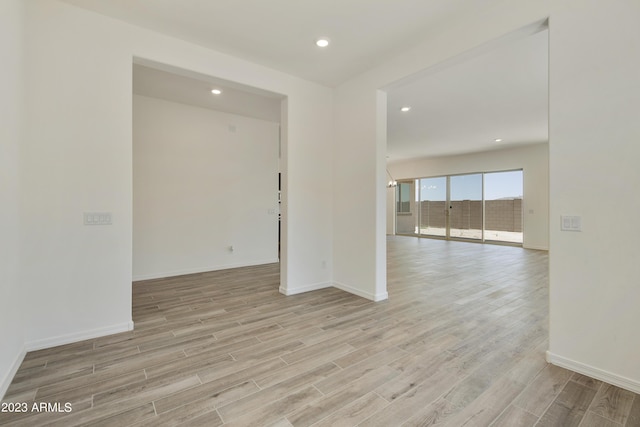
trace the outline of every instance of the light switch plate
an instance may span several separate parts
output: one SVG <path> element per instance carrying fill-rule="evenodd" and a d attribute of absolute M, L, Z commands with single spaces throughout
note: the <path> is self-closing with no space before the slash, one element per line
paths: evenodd
<path fill-rule="evenodd" d="M 112 225 L 112 212 L 84 212 L 84 225 Z"/>
<path fill-rule="evenodd" d="M 581 216 L 577 216 L 561 215 L 561 231 L 581 231 Z"/>

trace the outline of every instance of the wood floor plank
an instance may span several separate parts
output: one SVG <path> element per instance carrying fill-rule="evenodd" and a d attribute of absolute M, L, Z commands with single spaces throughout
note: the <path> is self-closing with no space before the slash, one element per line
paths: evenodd
<path fill-rule="evenodd" d="M 175 408 L 165 412 L 159 412 L 158 402 L 154 402 L 158 416 L 143 423 L 139 427 L 147 426 L 154 427 L 159 425 L 166 426 L 170 426 L 183 425 L 191 423 L 198 424 L 205 422 L 205 425 L 220 425 L 224 423 L 215 409 L 226 402 L 234 400 L 256 391 L 255 385 L 249 381 L 222 391 L 211 394 L 204 393 L 205 399 L 199 397 L 185 404 L 180 404 L 189 400 L 181 398 L 178 401 L 171 404 Z"/>
<path fill-rule="evenodd" d="M 283 357 L 296 351 L 304 348 L 304 344 L 299 340 L 286 337 L 285 342 L 276 344 L 275 341 L 281 341 L 277 340 L 260 343 L 248 348 L 237 351 L 231 353 L 232 357 L 237 360 L 261 360 L 279 357 Z"/>
<path fill-rule="evenodd" d="M 617 423 L 599 415 L 589 410 L 585 415 L 579 427 L 621 427 L 622 424 Z"/>
<path fill-rule="evenodd" d="M 41 360 L 56 360 L 56 358 L 65 358 L 70 355 L 85 352 L 91 352 L 94 348 L 94 340 L 85 340 L 87 341 L 82 341 L 49 348 L 30 352 L 25 355 L 25 361 L 31 361 L 36 359 Z"/>
<path fill-rule="evenodd" d="M 594 398 L 589 410 L 594 413 L 617 423 L 624 425 L 630 413 L 635 395 L 631 392 L 612 385 L 603 383 Z"/>
<path fill-rule="evenodd" d="M 289 421 L 285 418 L 282 418 L 278 420 L 271 424 L 268 424 L 267 427 L 293 427 Z"/>
<path fill-rule="evenodd" d="M 539 421 L 538 425 L 542 427 L 562 426 L 567 427 L 578 427 L 596 394 L 596 390 L 585 386 L 573 381 L 569 381 L 562 391 L 545 412 Z"/>
<path fill-rule="evenodd" d="M 62 380 L 81 377 L 92 374 L 94 372 L 94 368 L 92 364 L 82 364 L 78 366 L 72 366 L 61 369 L 54 369 L 43 371 L 42 373 L 26 376 L 13 381 L 9 388 L 8 394 L 12 395 L 54 384 Z"/>
<path fill-rule="evenodd" d="M 183 406 L 191 408 L 193 405 L 197 411 L 198 405 L 214 410 L 223 405 L 260 391 L 253 381 L 246 381 L 229 387 L 225 385 L 213 382 L 200 385 L 178 392 L 166 397 L 162 397 L 154 401 L 156 412 L 165 419 L 174 419 L 178 417 L 183 420 L 186 420 L 184 411 L 175 411 Z M 167 412 L 173 412 L 169 415 L 163 415 Z M 211 411 L 207 410 L 202 413 Z"/>
<path fill-rule="evenodd" d="M 531 351 L 523 355 L 523 356 L 505 375 L 515 381 L 517 381 L 529 385 L 540 373 L 544 369 L 549 365 L 542 356 L 547 348 L 547 343 L 545 339 L 544 342 Z"/>
<path fill-rule="evenodd" d="M 221 369 L 220 367 L 210 368 L 198 372 L 198 376 L 203 383 L 215 382 L 221 385 L 225 385 L 229 387 L 252 379 L 253 376 L 261 375 L 267 372 L 271 372 L 280 368 L 287 366 L 285 362 L 279 358 L 276 358 L 257 363 L 253 360 L 241 361 L 227 367 Z"/>
<path fill-rule="evenodd" d="M 446 423 L 447 426 L 488 425 L 500 415 L 513 400 L 525 387 L 522 383 L 517 382 L 502 376 L 500 379 L 496 381 L 479 396 L 463 406 L 459 406 L 461 409 L 454 414 Z"/>
<path fill-rule="evenodd" d="M 532 382 L 527 387 L 520 396 L 515 399 L 514 404 L 519 407 L 537 416 L 541 416 L 546 409 L 562 390 L 573 373 L 568 370 L 551 365 L 547 365 Z"/>
<path fill-rule="evenodd" d="M 640 397 L 636 394 L 631 408 L 629 412 L 629 415 L 625 424 L 625 427 L 640 426 Z"/>
<path fill-rule="evenodd" d="M 198 426 L 207 427 L 215 427 L 219 426 L 223 424 L 222 420 L 217 412 L 213 411 L 212 412 L 208 412 L 192 419 L 190 419 L 179 425 L 186 427 L 191 426 L 194 427 Z"/>
<path fill-rule="evenodd" d="M 56 369 L 60 369 L 77 367 L 85 364 L 89 364 L 93 365 L 101 363 L 107 363 L 110 361 L 130 357 L 140 353 L 140 349 L 137 345 L 127 342 L 103 347 L 99 352 L 94 351 L 89 354 L 83 354 L 72 357 L 50 361 L 47 361 L 47 370 Z"/>
<path fill-rule="evenodd" d="M 377 391 L 380 395 L 390 402 L 406 394 L 426 381 L 431 381 L 431 377 L 440 372 L 447 372 L 447 363 L 452 361 L 456 357 L 435 349 L 430 353 L 426 353 L 422 355 L 414 355 L 406 356 L 391 363 L 389 366 L 398 370 L 402 373 L 395 378 L 387 382 L 384 387 Z M 454 381 L 451 385 L 451 388 L 458 379 L 453 375 L 449 376 Z"/>
<path fill-rule="evenodd" d="M 124 427 L 130 426 L 140 421 L 152 419 L 156 415 L 152 404 L 147 403 L 135 408 L 129 409 L 120 413 L 107 417 L 101 417 L 90 423 L 82 423 L 83 426 L 97 426 Z M 71 424 L 64 423 L 65 426 L 70 426 Z"/>
<path fill-rule="evenodd" d="M 398 375 L 399 372 L 386 366 L 383 366 L 372 371 L 334 392 L 325 396 L 295 412 L 286 418 L 295 426 L 300 427 L 309 426 L 321 420 L 330 414 L 338 410 L 360 398 L 383 384 L 392 378 Z"/>
<path fill-rule="evenodd" d="M 233 352 L 248 348 L 258 344 L 261 342 L 257 337 L 253 337 L 236 339 L 232 337 L 232 338 L 226 341 L 221 340 L 217 340 L 213 342 L 207 342 L 206 344 L 187 347 L 182 351 L 189 357 L 204 353 L 211 356 L 215 356 L 220 355 L 224 356 Z"/>
<path fill-rule="evenodd" d="M 381 366 L 386 366 L 407 353 L 396 347 L 390 347 L 354 365 L 349 366 L 348 368 L 339 370 L 339 372 L 334 373 L 327 378 L 321 381 L 315 382 L 314 386 L 323 393 L 328 394 L 344 385 L 346 383 L 354 382 Z"/>
<path fill-rule="evenodd" d="M 155 366 L 172 362 L 186 357 L 184 351 L 172 348 L 165 348 L 147 353 L 141 353 L 131 356 L 118 359 L 104 363 L 99 363 L 94 365 L 94 372 L 110 371 L 113 375 L 120 375 L 128 372 L 135 371 Z"/>
<path fill-rule="evenodd" d="M 538 417 L 524 410 L 513 405 L 509 405 L 491 426 L 494 427 L 533 427 L 538 421 Z"/>
<path fill-rule="evenodd" d="M 230 421 L 225 420 L 225 425 L 236 427 L 245 427 L 257 423 L 265 425 L 278 421 L 282 416 L 290 413 L 303 406 L 320 398 L 322 395 L 318 390 L 311 386 L 308 386 L 300 390 L 292 393 L 270 404 L 259 408 Z"/>
<path fill-rule="evenodd" d="M 292 392 L 305 387 L 327 377 L 333 373 L 341 369 L 332 363 L 327 363 L 311 370 L 303 372 L 279 383 L 271 386 L 221 407 L 218 411 L 221 416 L 224 420 L 229 420 L 238 418 L 245 413 L 270 404 L 288 395 Z"/>
<path fill-rule="evenodd" d="M 322 358 L 316 358 L 308 359 L 292 365 L 283 364 L 284 366 L 252 376 L 252 380 L 261 388 L 264 389 L 279 383 L 288 378 L 291 378 L 301 373 L 311 371 L 321 366 L 332 362 L 323 356 Z"/>
<path fill-rule="evenodd" d="M 346 331 L 340 330 L 331 330 L 329 331 L 322 329 L 319 326 L 320 331 L 315 332 L 299 338 L 307 347 L 314 345 L 337 338 L 341 337 Z M 361 335 L 363 333 L 357 328 L 355 328 L 354 331 L 359 331 Z M 343 340 L 341 343 L 345 341 Z"/>
<path fill-rule="evenodd" d="M 325 353 L 332 351 L 331 347 L 340 344 L 345 343 L 351 339 L 356 337 L 362 332 L 358 331 L 353 331 L 343 334 L 338 338 L 331 339 L 331 346 L 327 345 L 326 341 L 322 341 L 316 344 L 306 346 L 288 354 L 283 356 L 283 360 L 289 364 L 297 363 L 305 359 L 317 357 Z M 351 350 L 355 350 L 355 348 L 351 346 Z"/>
<path fill-rule="evenodd" d="M 429 378 L 429 382 L 424 382 L 401 395 L 381 411 L 374 414 L 358 425 L 365 427 L 383 427 L 401 424 L 418 411 L 436 400 L 447 392 L 455 383 L 457 379 L 449 373 L 439 371 Z M 376 392 L 379 394 L 385 387 L 380 387 Z"/>
<path fill-rule="evenodd" d="M 388 349 L 394 349 L 398 356 L 399 357 L 407 354 L 407 352 L 397 347 L 391 347 L 388 342 L 378 341 L 366 346 L 358 348 L 346 355 L 335 360 L 335 363 L 342 368 L 347 368 L 355 364 L 357 364 L 374 356 Z"/>
<path fill-rule="evenodd" d="M 114 402 L 122 402 L 122 405 L 132 405 L 151 402 L 165 395 L 169 395 L 202 384 L 196 375 L 188 375 L 180 374 L 172 376 L 140 381 L 135 383 L 131 383 L 111 390 L 94 395 L 93 400 L 96 407 Z"/>
<path fill-rule="evenodd" d="M 234 361 L 233 357 L 229 354 L 217 355 L 202 354 L 194 356 L 190 356 L 162 364 L 155 365 L 144 369 L 148 379 L 172 373 L 194 373 L 206 369 L 211 369 L 221 365 L 228 365 Z"/>
<path fill-rule="evenodd" d="M 99 393 L 103 393 L 116 388 L 143 381 L 147 378 L 143 370 L 131 372 L 118 376 L 94 374 L 65 381 L 38 389 L 36 396 L 36 400 L 41 401 L 49 401 L 66 402 L 78 399 Z"/>
<path fill-rule="evenodd" d="M 584 375 L 578 373 L 574 373 L 571 378 L 571 380 L 581 385 L 588 387 L 597 391 L 600 387 L 602 385 L 602 381 L 597 380 Z"/>
<path fill-rule="evenodd" d="M 419 409 L 414 413 L 406 421 L 402 423 L 402 427 L 417 426 L 432 426 L 443 425 L 453 416 L 461 410 L 461 408 L 443 397 L 441 397 L 424 407 Z"/>
<path fill-rule="evenodd" d="M 388 405 L 387 401 L 375 393 L 372 392 L 334 412 L 329 416 L 314 424 L 313 427 L 344 427 L 355 426 L 361 421 L 367 418 L 372 413 L 381 410 Z"/>

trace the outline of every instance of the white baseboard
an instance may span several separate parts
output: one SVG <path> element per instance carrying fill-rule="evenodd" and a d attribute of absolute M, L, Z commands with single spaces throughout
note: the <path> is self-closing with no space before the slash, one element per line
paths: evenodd
<path fill-rule="evenodd" d="M 533 245 L 523 245 L 523 248 L 526 249 L 539 250 L 543 251 L 547 251 L 549 250 L 548 247 L 539 246 Z"/>
<path fill-rule="evenodd" d="M 557 366 L 565 368 L 570 370 L 605 382 L 630 391 L 636 393 L 640 393 L 640 381 L 632 379 L 581 363 L 552 353 L 548 351 L 546 353 L 546 361 Z"/>
<path fill-rule="evenodd" d="M 281 286 L 279 289 L 279 292 L 287 296 L 313 291 L 327 288 L 332 287 L 332 283 L 328 282 L 319 283 L 300 287 L 290 288 L 285 289 Z"/>
<path fill-rule="evenodd" d="M 8 372 L 5 374 L 0 383 L 0 400 L 4 399 L 4 397 L 11 383 L 23 360 L 27 352 L 26 348 L 23 346 L 20 352 L 16 356 Z"/>
<path fill-rule="evenodd" d="M 132 320 L 125 323 L 89 330 L 82 331 L 70 334 L 37 340 L 30 341 L 24 344 L 27 351 L 34 351 L 72 343 L 114 334 L 133 330 L 134 325 Z"/>
<path fill-rule="evenodd" d="M 133 281 L 137 281 L 159 279 L 171 277 L 215 271 L 235 268 L 248 267 L 269 264 L 278 263 L 280 259 L 277 258 L 273 259 L 263 260 L 241 263 L 209 266 L 176 270 L 154 273 L 135 275 L 132 278 Z"/>
<path fill-rule="evenodd" d="M 376 294 L 373 300 L 375 302 L 383 301 L 389 299 L 388 292 L 385 291 L 384 293 L 380 293 Z"/>
<path fill-rule="evenodd" d="M 333 287 L 344 291 L 370 300 L 376 302 L 388 299 L 388 293 L 386 292 L 378 294 L 373 294 L 359 290 L 344 284 L 328 282 L 315 284 L 301 287 L 297 287 L 292 289 L 288 288 L 286 289 L 281 286 L 279 292 L 287 296 L 328 288 Z"/>
<path fill-rule="evenodd" d="M 356 295 L 370 300 L 376 302 L 382 301 L 388 299 L 388 294 L 387 292 L 376 294 L 365 292 L 347 285 L 340 283 L 334 283 L 333 286 L 346 292 L 348 292 Z"/>

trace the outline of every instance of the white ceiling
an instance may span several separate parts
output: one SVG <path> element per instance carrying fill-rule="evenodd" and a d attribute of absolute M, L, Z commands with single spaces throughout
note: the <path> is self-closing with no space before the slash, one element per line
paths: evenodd
<path fill-rule="evenodd" d="M 389 161 L 411 158 L 483 151 L 525 144 L 548 142 L 548 31 L 542 31 L 441 69 L 434 73 L 428 73 L 419 80 L 388 92 L 388 154 Z M 401 113 L 400 108 L 406 105 L 412 106 L 408 113 Z M 503 140 L 497 144 L 496 139 Z"/>
<path fill-rule="evenodd" d="M 414 44 L 456 15 L 474 13 L 486 5 L 487 1 L 467 0 L 326 0 L 322 1 L 294 0 L 63 0 L 68 3 L 226 53 L 329 86 L 334 86 L 393 57 L 398 51 Z M 315 46 L 315 40 L 321 36 L 328 36 L 332 42 L 331 47 L 323 50 Z"/>
<path fill-rule="evenodd" d="M 490 1 L 464 0 L 328 0 L 321 2 L 290 0 L 62 0 L 69 3 L 140 26 L 255 62 L 299 77 L 333 87 L 391 58 L 445 26 L 458 16 L 479 13 Z M 388 92 L 388 153 L 391 161 L 406 158 L 480 151 L 512 145 L 547 141 L 547 32 L 544 31 L 434 72 L 426 72 L 424 77 L 405 86 L 395 87 Z M 217 83 L 212 77 L 181 74 L 177 80 L 154 69 L 138 69 L 135 86 L 138 93 L 255 117 L 255 113 L 239 112 L 222 101 L 232 102 L 232 91 L 215 100 L 205 91 L 198 100 L 201 83 Z M 247 94 L 258 95 L 264 99 L 243 99 L 246 103 L 280 102 L 266 94 L 218 80 L 239 91 L 237 101 Z M 328 48 L 320 49 L 313 44 L 318 36 L 328 36 L 332 43 Z M 404 104 L 413 106 L 410 113 L 401 115 L 397 109 Z M 493 142 L 496 138 L 504 139 L 501 145 Z"/>
<path fill-rule="evenodd" d="M 281 104 L 282 96 L 220 79 L 191 72 L 163 67 L 164 70 L 138 64 L 133 65 L 133 92 L 136 94 L 240 115 L 268 121 L 280 123 Z M 213 95 L 210 91 L 215 88 L 221 89 L 223 94 Z"/>

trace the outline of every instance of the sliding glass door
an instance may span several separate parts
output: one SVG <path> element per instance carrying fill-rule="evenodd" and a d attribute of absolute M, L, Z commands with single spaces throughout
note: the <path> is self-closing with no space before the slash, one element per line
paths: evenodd
<path fill-rule="evenodd" d="M 503 172 L 485 173 L 485 240 L 516 243 L 523 243 L 523 174 L 522 170 Z"/>
<path fill-rule="evenodd" d="M 514 243 L 523 243 L 523 170 L 510 171 L 442 176 L 408 180 L 399 182 L 396 192 L 396 233 L 401 234 L 409 234 L 430 237 Z"/>
<path fill-rule="evenodd" d="M 419 224 L 419 234 L 427 236 L 433 236 L 446 237 L 447 193 L 447 177 L 437 177 L 435 178 L 425 178 L 419 180 Z"/>
<path fill-rule="evenodd" d="M 399 181 L 396 190 L 396 232 L 399 234 L 417 234 L 418 222 L 418 218 L 419 214 L 416 207 L 416 189 L 415 187 L 418 180 L 410 180 L 408 181 Z"/>
<path fill-rule="evenodd" d="M 483 239 L 483 174 L 470 174 L 468 175 L 462 175 L 450 176 L 449 218 L 449 237 L 456 238 L 479 240 Z"/>

